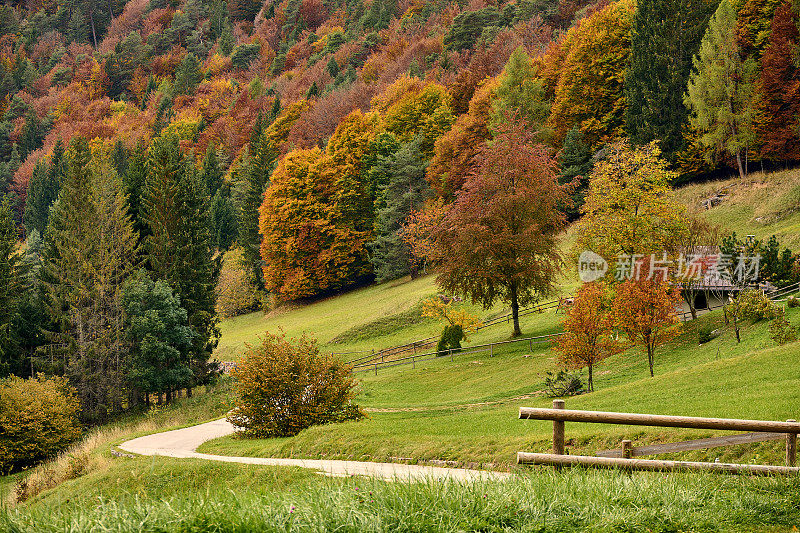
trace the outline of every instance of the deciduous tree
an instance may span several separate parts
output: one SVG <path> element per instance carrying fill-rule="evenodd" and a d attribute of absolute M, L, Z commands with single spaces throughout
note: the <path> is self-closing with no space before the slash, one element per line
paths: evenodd
<path fill-rule="evenodd" d="M 680 324 L 677 313 L 681 298 L 679 289 L 663 277 L 659 276 L 645 258 L 640 265 L 639 275 L 625 281 L 617 286 L 613 304 L 614 309 L 615 325 L 622 330 L 633 344 L 639 345 L 646 351 L 651 378 L 654 375 L 654 361 L 656 349 L 677 336 L 680 331 Z"/>
<path fill-rule="evenodd" d="M 717 9 L 702 40 L 700 50 L 693 60 L 694 70 L 690 78 L 684 102 L 691 111 L 690 118 L 691 126 L 701 135 L 700 142 L 705 149 L 706 157 L 709 161 L 723 154 L 728 154 L 735 157 L 740 177 L 744 177 L 745 171 L 742 159 L 742 151 L 755 144 L 753 125 L 754 112 L 753 99 L 757 66 L 755 60 L 743 58 L 736 37 L 736 12 L 730 0 L 722 0 Z"/>
<path fill-rule="evenodd" d="M 149 394 L 167 395 L 191 384 L 193 376 L 190 358 L 193 338 L 195 334 L 189 326 L 186 310 L 181 307 L 179 299 L 164 280 L 153 282 L 144 271 L 139 276 L 129 279 L 123 287 L 121 294 L 121 304 L 124 311 L 125 339 L 130 351 L 127 359 L 128 380 L 136 395 L 143 394 L 149 401 Z"/>
<path fill-rule="evenodd" d="M 760 118 L 757 125 L 759 136 L 762 142 L 761 153 L 772 160 L 781 161 L 800 159 L 800 33 L 797 29 L 800 25 L 800 16 L 793 7 L 796 3 L 791 0 L 787 0 L 777 8 L 765 50 L 761 60 L 761 71 L 758 85 Z"/>
<path fill-rule="evenodd" d="M 514 336 L 520 336 L 519 306 L 536 300 L 552 291 L 556 274 L 560 271 L 561 260 L 555 237 L 565 223 L 565 216 L 559 209 L 567 197 L 567 189 L 558 184 L 556 164 L 544 146 L 532 144 L 532 136 L 519 121 L 510 117 L 498 130 L 492 144 L 481 149 L 476 170 L 469 178 L 440 223 L 433 229 L 431 237 L 434 244 L 432 258 L 438 266 L 437 283 L 448 293 L 462 294 L 487 308 L 499 300 L 509 303 L 512 311 Z"/>
<path fill-rule="evenodd" d="M 630 29 L 635 6 L 632 1 L 624 0 L 609 5 L 582 20 L 570 29 L 562 46 L 566 49 L 555 90 L 555 98 L 547 124 L 554 130 L 556 141 L 560 142 L 574 125 L 578 125 L 590 144 L 594 145 L 606 137 L 614 137 L 623 131 L 626 106 L 624 91 L 625 72 L 628 67 L 630 51 Z"/>
<path fill-rule="evenodd" d="M 605 159 L 597 162 L 591 175 L 588 194 L 582 210 L 584 216 L 580 223 L 577 245 L 581 250 L 592 250 L 610 262 L 618 255 L 648 254 L 674 249 L 675 238 L 683 231 L 682 217 L 683 209 L 676 200 L 669 184 L 676 174 L 667 170 L 667 164 L 660 156 L 660 151 L 655 142 L 642 147 L 631 147 L 627 141 L 619 141 L 608 146 L 605 151 Z"/>
<path fill-rule="evenodd" d="M 557 339 L 557 348 L 560 362 L 565 368 L 574 369 L 588 368 L 588 391 L 594 391 L 593 380 L 593 368 L 597 364 L 622 350 L 622 344 L 614 338 L 614 320 L 608 288 L 600 282 L 592 282 L 582 285 L 575 296 L 574 301 L 567 311 L 563 324 L 565 334 Z"/>

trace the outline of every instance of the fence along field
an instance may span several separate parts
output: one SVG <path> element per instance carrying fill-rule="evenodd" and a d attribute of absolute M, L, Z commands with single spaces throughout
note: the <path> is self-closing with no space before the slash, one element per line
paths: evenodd
<path fill-rule="evenodd" d="M 399 365 L 410 365 L 414 368 L 417 362 L 447 355 L 452 362 L 454 350 L 449 350 L 444 354 L 431 351 L 420 353 L 418 351 L 435 345 L 439 336 L 433 336 L 408 343 L 383 349 L 377 352 L 373 349 L 365 355 L 348 361 L 356 371 L 372 370 L 377 373 L 378 369 Z M 463 355 L 488 352 L 493 356 L 495 346 L 499 346 L 521 342 L 528 342 L 532 351 L 533 345 L 551 341 L 564 333 L 558 333 L 549 335 L 508 340 L 474 346 L 469 348 L 455 351 Z M 572 302 L 572 296 L 566 296 L 558 299 L 531 306 L 520 311 L 520 317 L 536 313 L 542 313 L 548 310 L 565 311 Z M 768 292 L 767 295 L 773 300 L 784 298 L 800 291 L 800 282 L 795 284 Z M 489 320 L 477 328 L 478 330 L 510 322 L 511 313 L 507 313 Z M 710 306 L 705 309 L 698 309 L 698 317 L 703 311 L 708 312 L 724 307 L 720 304 Z M 680 319 L 685 322 L 692 319 L 689 311 L 679 313 Z M 332 355 L 352 355 L 364 352 L 332 352 Z"/>
<path fill-rule="evenodd" d="M 519 419 L 553 421 L 553 449 L 551 454 L 518 452 L 517 464 L 546 465 L 560 467 L 578 465 L 597 468 L 621 468 L 629 470 L 658 471 L 673 471 L 690 470 L 735 473 L 766 474 L 799 474 L 800 470 L 796 465 L 797 436 L 800 431 L 800 425 L 793 418 L 785 422 L 773 421 L 713 418 L 576 410 L 565 410 L 565 400 L 553 400 L 553 409 L 521 407 L 519 411 Z M 565 455 L 565 421 L 590 423 L 635 425 L 657 427 L 747 431 L 755 432 L 731 437 L 725 437 L 656 445 L 634 448 L 630 440 L 623 440 L 619 451 L 600 451 L 595 456 Z M 786 440 L 785 466 L 632 459 L 634 456 L 653 455 L 771 440 L 782 439 Z"/>

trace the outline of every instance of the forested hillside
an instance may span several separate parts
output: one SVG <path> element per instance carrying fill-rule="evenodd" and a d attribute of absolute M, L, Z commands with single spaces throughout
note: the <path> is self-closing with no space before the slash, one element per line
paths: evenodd
<path fill-rule="evenodd" d="M 358 284 L 418 274 L 433 256 L 441 263 L 480 244 L 491 252 L 524 238 L 547 271 L 525 290 L 498 265 L 481 269 L 477 259 L 450 265 L 450 289 L 469 292 L 471 279 L 489 288 L 477 298 L 485 303 L 507 295 L 514 308 L 551 290 L 558 259 L 553 240 L 566 221 L 579 216 L 593 166 L 613 151 L 656 143 L 645 151 L 671 169 L 675 181 L 693 179 L 719 170 L 746 173 L 752 165 L 783 166 L 800 160 L 800 5 L 797 0 L 606 0 L 434 1 L 402 0 L 229 0 L 130 0 L 43 2 L 34 0 L 0 5 L 0 242 L 0 375 L 66 374 L 77 389 L 86 417 L 100 421 L 116 411 L 213 380 L 212 354 L 219 338 L 218 317 L 330 293 Z M 476 213 L 501 219 L 508 211 L 525 217 L 526 233 L 468 233 Z M 459 235 L 441 233 L 436 254 L 424 234 L 460 201 Z M 516 171 L 529 181 L 507 188 Z"/>

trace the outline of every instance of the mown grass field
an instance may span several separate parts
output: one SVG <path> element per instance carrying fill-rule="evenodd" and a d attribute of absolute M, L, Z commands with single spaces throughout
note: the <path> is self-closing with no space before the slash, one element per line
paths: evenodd
<path fill-rule="evenodd" d="M 370 410 L 368 420 L 311 428 L 292 438 L 255 440 L 227 437 L 206 443 L 200 451 L 230 455 L 341 458 L 385 461 L 400 457 L 415 461 L 450 460 L 462 463 L 492 463 L 505 470 L 513 465 L 516 451 L 547 451 L 551 434 L 550 423 L 517 420 L 519 405 L 546 406 L 551 401 L 542 394 L 546 372 L 556 368 L 553 353 L 544 346 L 531 352 L 527 343 L 496 351 L 493 358 L 486 353 L 457 356 L 452 364 L 446 357 L 419 365 L 380 369 L 376 377 L 371 371 L 361 374 L 362 392 L 358 400 Z M 643 352 L 634 348 L 601 364 L 596 370 L 595 392 L 568 399 L 568 408 L 684 415 L 783 420 L 800 416 L 800 347 L 796 343 L 777 348 L 768 336 L 766 321 L 745 327 L 742 344 L 737 344 L 731 330 L 725 328 L 719 312 L 685 325 L 683 336 L 656 354 L 656 376 L 650 379 Z M 624 437 L 640 443 L 709 436 L 714 432 L 581 424 L 567 424 L 567 435 L 572 453 L 593 453 L 600 448 L 617 447 Z M 687 458 L 755 461 L 781 464 L 783 444 L 775 442 L 748 446 L 715 449 L 684 454 Z M 723 330 L 721 336 L 700 347 L 697 342 L 697 328 L 708 323 Z M 542 333 L 552 326 L 553 316 L 538 315 Z M 800 323 L 800 310 L 789 309 L 789 319 Z"/>
<path fill-rule="evenodd" d="M 558 368 L 550 346 L 522 343 L 496 348 L 492 358 L 485 352 L 442 358 L 357 374 L 361 381 L 358 401 L 370 412 L 367 420 L 312 428 L 288 439 L 248 440 L 229 437 L 205 443 L 199 451 L 219 454 L 423 462 L 431 460 L 516 472 L 511 482 L 393 484 L 363 479 L 329 479 L 306 470 L 147 457 L 112 456 L 115 445 L 137 436 L 223 417 L 234 401 L 230 380 L 190 398 L 99 428 L 54 462 L 14 476 L 0 477 L 0 531 L 503 531 L 791 531 L 800 526 L 800 478 L 766 478 L 681 474 L 623 473 L 580 470 L 518 469 L 513 465 L 516 451 L 546 451 L 550 448 L 551 423 L 517 420 L 518 406 L 550 406 L 543 392 L 545 374 Z M 685 325 L 684 334 L 656 354 L 656 376 L 650 379 L 644 354 L 636 348 L 614 357 L 595 368 L 595 392 L 567 399 L 570 408 L 781 420 L 800 417 L 800 342 L 778 348 L 768 335 L 766 322 L 745 326 L 740 345 L 717 312 Z M 267 331 L 296 336 L 308 330 L 318 338 L 324 351 L 340 353 L 378 349 L 438 334 L 442 325 L 419 317 L 420 301 L 438 293 L 433 276 L 360 289 L 312 303 L 225 320 L 217 358 L 232 361 Z M 800 215 L 791 208 L 800 173 L 779 173 L 732 188 L 728 200 L 703 215 L 733 230 L 763 238 L 776 233 L 785 245 L 800 247 Z M 706 437 L 726 433 L 567 423 L 567 448 L 574 454 L 618 447 L 624 437 L 640 444 Z M 778 441 L 658 457 L 783 464 L 783 443 Z M 559 332 L 561 317 L 550 311 L 521 318 L 525 337 Z M 464 347 L 509 339 L 511 324 L 502 323 L 476 333 Z M 687 205 L 721 188 L 717 183 L 689 186 L 678 192 Z M 567 265 L 559 294 L 571 294 L 578 282 L 571 265 Z M 701 347 L 696 330 L 708 325 L 721 329 L 721 335 Z M 24 477 L 37 489 L 24 504 L 13 500 Z M 507 312 L 501 305 L 489 310 L 469 306 L 480 317 L 488 318 Z M 800 309 L 790 309 L 789 320 L 800 326 Z M 567 251 L 575 236 L 569 231 L 561 246 Z"/>

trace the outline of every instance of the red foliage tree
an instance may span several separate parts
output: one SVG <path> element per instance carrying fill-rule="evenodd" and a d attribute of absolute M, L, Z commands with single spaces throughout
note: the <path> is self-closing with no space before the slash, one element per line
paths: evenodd
<path fill-rule="evenodd" d="M 786 0 L 776 11 L 768 44 L 762 57 L 762 69 L 758 87 L 761 97 L 761 120 L 757 127 L 762 141 L 762 155 L 774 160 L 800 160 L 800 67 L 800 35 L 798 31 L 798 14 L 792 10 L 792 0 Z"/>
<path fill-rule="evenodd" d="M 479 151 L 475 173 L 471 174 L 438 226 L 433 229 L 431 239 L 434 244 L 431 258 L 438 268 L 437 282 L 446 292 L 463 294 L 486 308 L 501 300 L 510 304 L 514 323 L 513 336 L 520 336 L 519 306 L 537 300 L 552 290 L 556 274 L 560 271 L 561 259 L 555 237 L 565 224 L 565 217 L 560 208 L 567 196 L 567 189 L 557 183 L 557 166 L 546 147 L 532 144 L 532 136 L 515 117 L 509 117 L 499 128 L 491 146 L 486 145 Z"/>
<path fill-rule="evenodd" d="M 642 346 L 647 355 L 651 378 L 654 374 L 654 359 L 656 348 L 677 336 L 681 330 L 677 314 L 681 299 L 680 289 L 650 269 L 649 261 L 645 260 L 639 263 L 639 275 L 625 281 L 617 286 L 613 304 L 616 326 L 624 332 L 632 343 Z"/>

